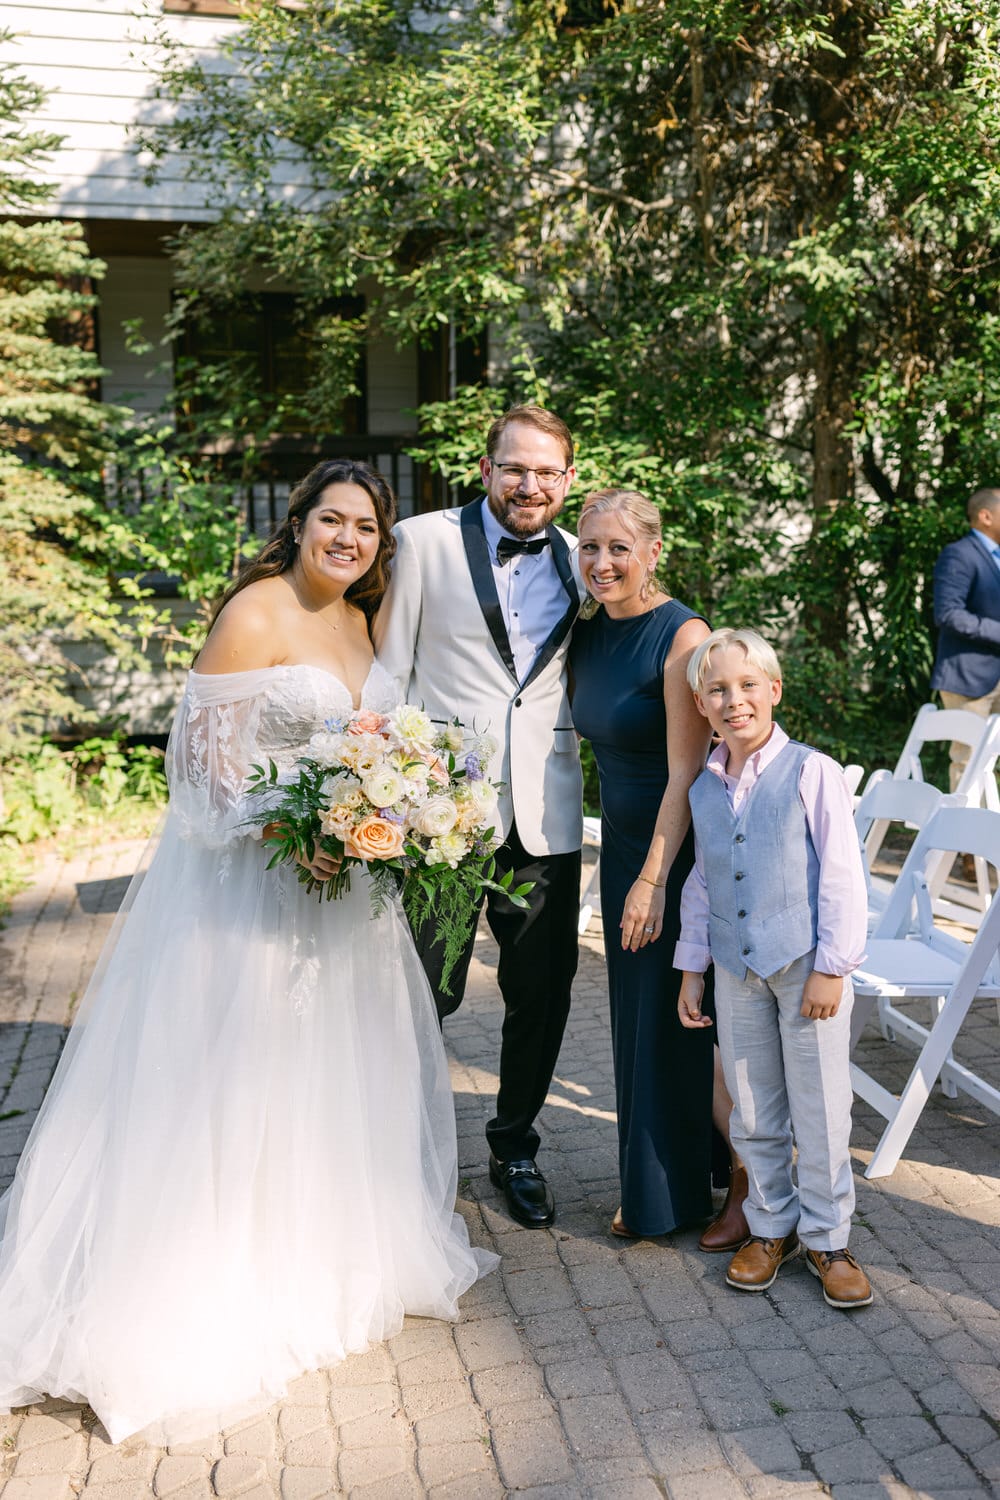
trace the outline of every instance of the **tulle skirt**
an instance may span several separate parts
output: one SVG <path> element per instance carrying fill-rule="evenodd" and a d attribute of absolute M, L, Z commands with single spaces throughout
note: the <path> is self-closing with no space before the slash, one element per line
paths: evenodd
<path fill-rule="evenodd" d="M 105 950 L 0 1214 L 0 1408 L 31 1403 L 45 1394 L 89 1402 L 115 1442 L 139 1430 L 157 1442 L 180 1442 L 210 1433 L 279 1397 L 292 1376 L 334 1363 L 399 1330 L 405 1314 L 455 1319 L 459 1295 L 497 1259 L 470 1247 L 464 1223 L 454 1212 L 457 1172 L 454 1115 L 446 1061 L 430 994 L 403 919 L 395 905 L 373 919 L 365 876 L 341 900 L 319 903 L 286 870 L 266 872 L 263 850 L 249 839 L 217 851 L 181 840 L 169 821 L 148 876 L 135 882 Z"/>

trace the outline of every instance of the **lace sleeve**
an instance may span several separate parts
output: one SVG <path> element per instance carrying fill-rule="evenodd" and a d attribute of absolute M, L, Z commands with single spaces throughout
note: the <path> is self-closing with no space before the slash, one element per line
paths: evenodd
<path fill-rule="evenodd" d="M 259 671 L 209 676 L 192 673 L 174 719 L 165 756 L 170 798 L 170 811 L 182 837 L 218 849 L 240 838 L 260 837 L 260 829 L 248 826 L 246 819 L 260 805 L 246 793 L 246 779 L 251 766 L 264 758 L 258 748 L 258 732 L 266 678 Z"/>

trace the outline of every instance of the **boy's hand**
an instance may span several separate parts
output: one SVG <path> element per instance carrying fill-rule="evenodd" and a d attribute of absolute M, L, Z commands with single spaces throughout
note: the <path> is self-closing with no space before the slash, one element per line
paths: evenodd
<path fill-rule="evenodd" d="M 678 1016 L 682 1026 L 688 1029 L 697 1029 L 713 1025 L 711 1018 L 701 1014 L 701 1003 L 704 991 L 704 978 L 703 974 L 684 971 L 682 977 L 678 1000 Z"/>
<path fill-rule="evenodd" d="M 829 1019 L 836 1015 L 840 1007 L 844 985 L 844 977 L 813 971 L 809 976 L 804 985 L 801 1014 L 805 1019 L 818 1020 Z"/>

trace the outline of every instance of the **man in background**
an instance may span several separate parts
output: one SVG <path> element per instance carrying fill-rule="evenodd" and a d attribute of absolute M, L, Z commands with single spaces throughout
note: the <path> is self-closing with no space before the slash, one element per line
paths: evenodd
<path fill-rule="evenodd" d="M 1000 488 L 988 487 L 974 491 L 967 504 L 970 532 L 942 549 L 935 565 L 933 580 L 934 617 L 939 633 L 931 686 L 939 692 L 944 709 L 966 709 L 984 717 L 1000 712 Z M 951 743 L 951 791 L 955 789 L 963 773 L 969 754 L 967 745 Z"/>

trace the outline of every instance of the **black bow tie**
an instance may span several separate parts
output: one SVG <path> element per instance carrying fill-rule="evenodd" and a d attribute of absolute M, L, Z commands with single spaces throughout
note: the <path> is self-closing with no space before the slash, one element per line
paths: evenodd
<path fill-rule="evenodd" d="M 536 555 L 549 545 L 549 537 L 543 537 L 530 540 L 521 540 L 503 536 L 498 542 L 496 555 L 498 565 L 504 566 L 514 557 L 522 553 Z"/>

